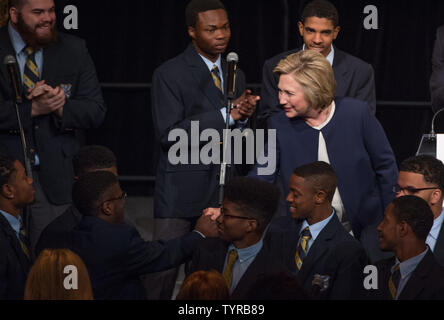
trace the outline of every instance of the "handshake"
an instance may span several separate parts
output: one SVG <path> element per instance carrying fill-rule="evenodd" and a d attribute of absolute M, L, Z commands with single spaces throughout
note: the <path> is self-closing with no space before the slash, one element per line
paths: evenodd
<path fill-rule="evenodd" d="M 45 83 L 45 79 L 36 83 L 36 85 L 33 89 L 29 89 L 27 99 L 32 101 L 32 106 L 31 117 L 35 117 L 52 113 L 55 113 L 61 119 L 63 115 L 63 108 L 66 102 L 66 95 L 64 90 L 59 86 L 53 88 Z"/>

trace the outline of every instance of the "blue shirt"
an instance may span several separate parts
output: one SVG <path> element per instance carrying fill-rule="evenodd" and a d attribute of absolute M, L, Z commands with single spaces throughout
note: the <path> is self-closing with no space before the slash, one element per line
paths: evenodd
<path fill-rule="evenodd" d="M 300 235 L 307 226 L 309 228 L 312 238 L 308 241 L 306 249 L 308 255 L 308 253 L 312 245 L 320 233 L 333 217 L 335 213 L 334 209 L 332 213 L 328 218 L 327 218 L 323 220 L 312 225 L 309 225 L 307 221 L 305 219 L 303 222 L 300 231 Z"/>
<path fill-rule="evenodd" d="M 16 218 L 12 215 L 7 213 L 4 211 L 0 210 L 0 214 L 2 214 L 8 222 L 13 230 L 15 231 L 17 238 L 20 242 L 19 234 L 20 230 L 20 223 L 21 217 Z"/>
<path fill-rule="evenodd" d="M 434 220 L 433 225 L 428 235 L 426 240 L 426 244 L 429 246 L 433 253 L 437 241 L 444 219 L 444 209 L 443 209 L 440 215 L 435 219 Z"/>
<path fill-rule="evenodd" d="M 242 277 L 261 249 L 263 245 L 263 241 L 262 239 L 253 245 L 242 249 L 237 249 L 232 243 L 228 248 L 228 249 L 224 265 L 224 272 L 226 266 L 229 253 L 232 250 L 236 250 L 238 254 L 238 257 L 233 266 L 233 275 L 232 284 L 230 290 L 230 294 L 233 292 Z"/>
<path fill-rule="evenodd" d="M 404 288 L 411 276 L 411 275 L 426 254 L 429 249 L 428 246 L 425 251 L 422 253 L 405 261 L 401 263 L 399 261 L 397 257 L 395 260 L 395 264 L 392 266 L 391 271 L 393 275 L 395 265 L 400 264 L 399 266 L 401 275 L 400 281 L 398 285 L 397 292 L 395 300 L 397 300 L 398 299 L 400 294 Z"/>

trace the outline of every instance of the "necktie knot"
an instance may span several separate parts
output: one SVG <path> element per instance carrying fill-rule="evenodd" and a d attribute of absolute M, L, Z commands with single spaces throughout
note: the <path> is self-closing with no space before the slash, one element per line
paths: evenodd
<path fill-rule="evenodd" d="M 212 77 L 215 85 L 219 90 L 222 94 L 222 88 L 220 74 L 219 69 L 217 65 L 213 65 L 211 72 Z"/>
<path fill-rule="evenodd" d="M 35 51 L 34 52 L 34 48 L 27 46 L 29 47 L 27 47 L 24 49 L 26 53 L 28 56 L 32 55 Z"/>
<path fill-rule="evenodd" d="M 302 266 L 304 258 L 306 257 L 307 253 L 307 246 L 309 241 L 312 237 L 311 233 L 310 232 L 309 227 L 305 227 L 301 233 L 301 234 L 298 247 L 295 256 L 295 260 L 297 268 L 300 270 Z"/>

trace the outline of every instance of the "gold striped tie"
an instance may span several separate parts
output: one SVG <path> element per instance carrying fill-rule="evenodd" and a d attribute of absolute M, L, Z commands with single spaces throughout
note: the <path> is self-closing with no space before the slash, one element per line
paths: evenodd
<path fill-rule="evenodd" d="M 221 80 L 219 70 L 220 69 L 216 66 L 218 65 L 214 65 L 211 71 L 211 73 L 215 86 L 219 89 L 221 93 L 223 92 L 221 84 Z"/>
<path fill-rule="evenodd" d="M 29 89 L 34 89 L 36 84 L 39 80 L 39 70 L 35 61 L 35 53 L 34 49 L 30 47 L 25 47 L 25 51 L 28 57 L 27 58 L 24 70 L 23 82 L 25 86 Z"/>
<path fill-rule="evenodd" d="M 238 257 L 238 255 L 237 251 L 233 249 L 234 250 L 230 250 L 228 257 L 227 263 L 225 268 L 223 276 L 227 284 L 229 290 L 231 288 L 233 276 L 233 270 L 234 264 Z"/>
<path fill-rule="evenodd" d="M 27 243 L 28 243 L 27 238 L 27 234 L 22 222 L 22 219 L 19 219 L 20 225 L 19 236 L 19 240 L 22 250 L 29 260 L 30 256 L 29 249 Z"/>
<path fill-rule="evenodd" d="M 397 290 L 401 276 L 399 263 L 395 266 L 394 270 L 389 279 L 389 289 L 393 300 L 395 299 L 397 294 Z"/>
<path fill-rule="evenodd" d="M 298 269 L 299 270 L 301 269 L 303 262 L 303 261 L 307 254 L 307 246 L 308 242 L 312 237 L 308 226 L 302 232 L 298 247 L 296 251 L 295 258 L 295 262 Z"/>

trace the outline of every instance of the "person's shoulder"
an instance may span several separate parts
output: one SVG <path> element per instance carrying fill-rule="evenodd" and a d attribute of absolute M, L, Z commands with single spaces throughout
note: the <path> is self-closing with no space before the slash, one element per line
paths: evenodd
<path fill-rule="evenodd" d="M 229 244 L 225 241 L 219 238 L 206 238 L 199 242 L 199 249 L 202 251 L 206 251 L 213 252 L 219 250 L 225 249 Z"/>
<path fill-rule="evenodd" d="M 272 128 L 278 126 L 284 122 L 282 121 L 289 121 L 289 119 L 286 115 L 284 110 L 280 110 L 271 116 L 270 115 L 269 122 Z"/>
<path fill-rule="evenodd" d="M 301 48 L 297 48 L 292 50 L 280 53 L 266 60 L 265 65 L 269 65 L 273 70 L 281 60 L 286 58 L 288 56 L 299 51 L 300 51 Z"/>
<path fill-rule="evenodd" d="M 371 65 L 360 58 L 341 50 L 336 47 L 335 48 L 335 54 L 340 62 L 342 62 L 346 64 L 348 68 L 352 68 L 356 70 L 363 71 L 367 70 L 372 69 Z"/>
<path fill-rule="evenodd" d="M 62 32 L 58 32 L 57 35 L 56 45 L 66 48 L 71 51 L 76 52 L 80 50 L 83 50 L 86 46 L 86 41 L 83 39 L 74 35 L 69 34 Z"/>
<path fill-rule="evenodd" d="M 335 101 L 336 110 L 340 113 L 347 114 L 345 115 L 351 116 L 355 116 L 362 115 L 362 114 L 370 112 L 370 107 L 368 103 L 368 102 L 354 98 L 348 97 L 335 97 L 334 101 Z"/>
<path fill-rule="evenodd" d="M 437 30 L 437 35 L 441 37 L 441 36 L 444 37 L 444 25 L 442 25 L 438 27 Z"/>
<path fill-rule="evenodd" d="M 187 64 L 187 60 L 186 56 L 190 54 L 190 47 L 189 47 L 179 54 L 165 61 L 161 64 L 155 69 L 155 73 L 172 74 L 177 74 L 177 71 L 183 69 Z"/>

